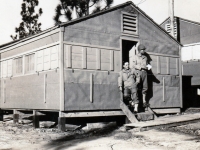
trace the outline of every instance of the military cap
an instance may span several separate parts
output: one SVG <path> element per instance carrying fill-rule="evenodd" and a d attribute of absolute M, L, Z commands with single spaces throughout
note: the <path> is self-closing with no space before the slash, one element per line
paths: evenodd
<path fill-rule="evenodd" d="M 147 48 L 142 44 L 141 43 L 138 47 L 139 52 L 141 50 L 145 50 Z"/>

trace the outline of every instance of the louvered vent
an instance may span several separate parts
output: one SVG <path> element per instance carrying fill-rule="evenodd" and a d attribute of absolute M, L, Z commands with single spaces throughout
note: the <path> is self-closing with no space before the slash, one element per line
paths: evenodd
<path fill-rule="evenodd" d="M 123 32 L 129 34 L 138 34 L 138 30 L 137 23 L 138 25 L 137 21 L 138 23 L 137 19 L 137 15 L 136 14 L 132 14 L 124 13 L 122 14 L 123 16 L 123 26 L 122 24 L 123 28 Z"/>
<path fill-rule="evenodd" d="M 166 24 L 165 26 L 165 30 L 170 34 L 171 33 L 171 29 L 170 24 Z M 174 35 L 176 39 L 177 37 L 177 24 L 178 23 L 174 22 Z"/>

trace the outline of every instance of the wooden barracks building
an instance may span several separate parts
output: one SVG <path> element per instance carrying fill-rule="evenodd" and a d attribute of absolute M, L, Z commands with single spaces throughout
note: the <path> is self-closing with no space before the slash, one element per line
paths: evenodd
<path fill-rule="evenodd" d="M 59 119 L 73 117 L 110 117 L 125 116 L 120 107 L 120 94 L 117 81 L 121 69 L 123 60 L 132 62 L 137 51 L 137 47 L 139 43 L 145 45 L 147 54 L 149 61 L 152 66 L 152 71 L 148 72 L 148 100 L 153 111 L 158 114 L 165 113 L 175 113 L 180 112 L 182 105 L 182 81 L 180 53 L 181 46 L 180 43 L 157 24 L 145 13 L 131 2 L 125 3 L 91 15 L 73 20 L 51 28 L 29 37 L 11 42 L 0 46 L 1 74 L 1 84 L 0 108 L 3 110 L 14 110 L 14 114 L 20 110 L 27 110 L 35 112 L 40 111 L 59 112 Z"/>
<path fill-rule="evenodd" d="M 183 45 L 181 49 L 181 55 L 182 65 L 181 70 L 182 68 L 183 82 L 183 96 L 184 106 L 187 107 L 199 107 L 200 105 L 200 96 L 199 98 L 200 92 L 200 41 L 200 23 L 182 18 L 180 17 L 175 17 L 174 20 L 174 26 L 175 38 Z M 167 31 L 169 34 L 170 32 L 170 18 L 168 18 L 161 23 L 161 27 Z"/>

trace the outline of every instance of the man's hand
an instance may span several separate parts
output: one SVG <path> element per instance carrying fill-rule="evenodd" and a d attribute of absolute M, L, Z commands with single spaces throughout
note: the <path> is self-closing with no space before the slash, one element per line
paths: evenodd
<path fill-rule="evenodd" d="M 146 66 L 148 69 L 149 70 L 153 67 L 149 64 Z"/>
<path fill-rule="evenodd" d="M 122 87 L 120 85 L 119 90 L 122 91 Z"/>

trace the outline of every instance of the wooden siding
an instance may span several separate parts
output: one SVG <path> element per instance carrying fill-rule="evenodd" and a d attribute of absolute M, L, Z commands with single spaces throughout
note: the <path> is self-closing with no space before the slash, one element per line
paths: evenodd
<path fill-rule="evenodd" d="M 125 36 L 123 34 L 121 22 L 122 22 L 122 12 L 130 13 L 131 12 L 138 13 L 138 32 L 140 43 L 144 44 L 147 48 L 147 52 L 151 52 L 158 53 L 173 55 L 179 55 L 179 44 L 169 36 L 169 35 L 156 25 L 153 23 L 143 15 L 138 12 L 131 6 L 125 6 L 127 7 L 117 9 L 111 12 L 106 13 L 99 16 L 90 18 L 86 20 L 69 25 L 65 27 L 64 40 L 64 41 L 74 43 L 79 43 L 95 45 L 110 47 L 119 48 L 120 46 L 120 37 L 121 35 Z"/>
<path fill-rule="evenodd" d="M 1 80 L 1 87 L 3 87 L 1 91 L 2 92 L 1 97 L 1 108 L 9 108 L 30 109 L 54 109 L 58 110 L 59 108 L 59 73 L 54 71 L 49 71 L 51 72 L 42 73 L 38 75 L 36 74 L 29 75 L 17 77 L 2 79 Z M 46 80 L 44 83 L 44 79 Z"/>

